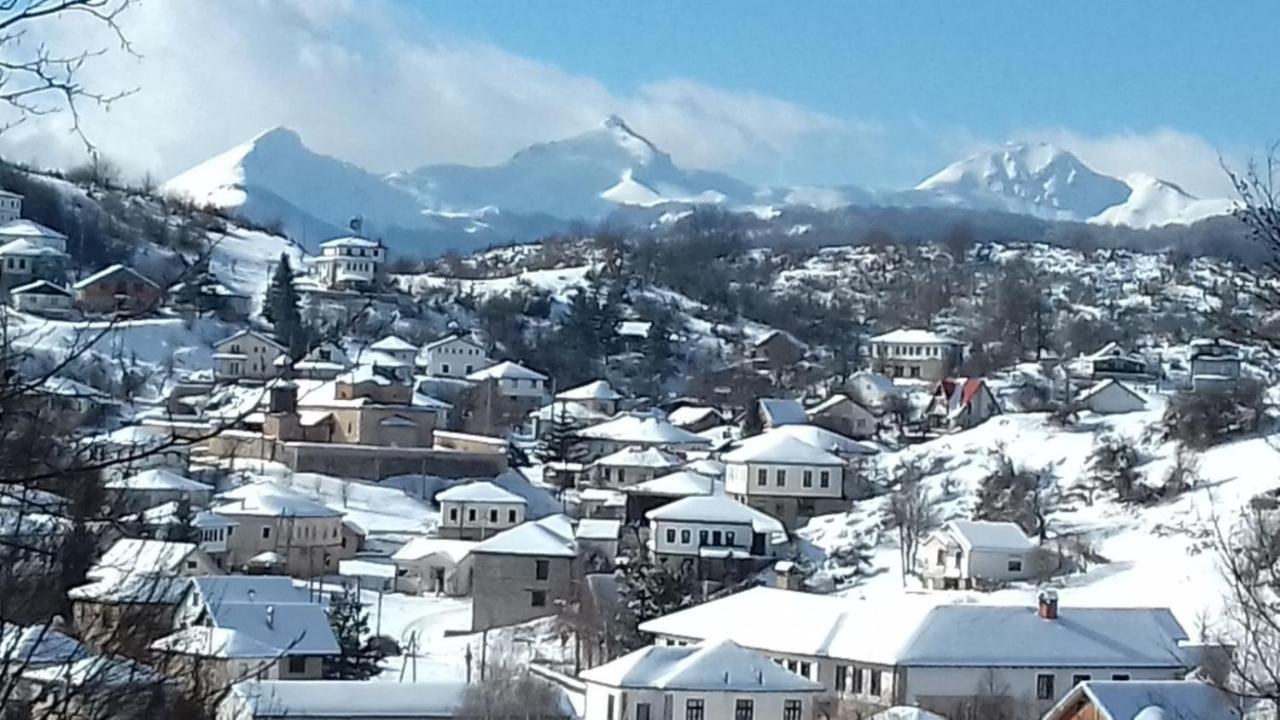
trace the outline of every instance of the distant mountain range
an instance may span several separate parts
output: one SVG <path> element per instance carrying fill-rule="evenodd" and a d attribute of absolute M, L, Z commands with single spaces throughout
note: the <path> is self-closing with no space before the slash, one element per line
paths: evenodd
<path fill-rule="evenodd" d="M 722 173 L 679 168 L 670 156 L 614 115 L 594 128 L 570 138 L 531 145 L 495 166 L 434 165 L 378 176 L 354 165 L 310 150 L 296 132 L 279 126 L 171 178 L 161 191 L 231 210 L 257 223 L 280 225 L 297 241 L 311 247 L 346 230 L 352 217 L 363 217 L 366 233 L 382 238 L 397 252 L 422 255 L 530 240 L 564 228 L 569 222 L 614 216 L 651 218 L 658 209 L 677 214 L 695 205 L 712 204 L 769 218 L 786 209 L 810 208 L 825 211 L 851 206 L 912 208 L 923 207 L 1010 213 L 1054 221 L 1070 221 L 1144 228 L 1191 222 L 1230 211 L 1230 201 L 1196 199 L 1174 184 L 1144 175 L 1120 179 L 1095 172 L 1070 153 L 1046 144 L 1007 144 L 950 165 L 907 191 L 881 192 L 855 186 L 757 187 Z"/>

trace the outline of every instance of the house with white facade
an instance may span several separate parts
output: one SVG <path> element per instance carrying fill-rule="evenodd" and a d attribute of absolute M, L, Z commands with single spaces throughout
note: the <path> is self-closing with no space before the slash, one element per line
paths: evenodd
<path fill-rule="evenodd" d="M 439 507 L 441 517 L 438 533 L 441 538 L 472 540 L 482 540 L 520 524 L 526 520 L 527 502 L 525 498 L 488 481 L 482 481 L 456 485 L 440 492 L 434 498 Z"/>
<path fill-rule="evenodd" d="M 586 687 L 584 720 L 809 720 L 814 717 L 814 703 L 823 688 L 820 684 L 779 666 L 766 657 L 736 644 L 731 640 L 720 639 L 690 646 L 651 645 L 579 674 Z"/>
<path fill-rule="evenodd" d="M 786 532 L 781 522 L 722 494 L 689 496 L 666 504 L 645 513 L 649 524 L 648 548 L 654 559 L 661 562 L 678 564 L 687 560 L 693 562 L 703 574 L 715 577 L 722 575 L 738 564 L 773 556 L 775 540 L 785 540 Z"/>
<path fill-rule="evenodd" d="M 549 393 L 548 376 L 511 361 L 504 361 L 468 374 L 465 378 L 472 382 L 492 381 L 500 394 L 508 398 L 519 400 L 545 402 Z"/>
<path fill-rule="evenodd" d="M 22 203 L 23 197 L 21 194 L 5 190 L 0 190 L 0 224 L 6 224 L 18 220 L 21 216 Z"/>
<path fill-rule="evenodd" d="M 1046 555 L 1039 553 L 1039 546 L 1026 535 L 1019 526 L 1011 522 L 954 520 L 946 523 L 922 542 L 919 549 L 920 569 L 925 586 L 936 589 L 970 589 L 994 586 L 1006 582 L 1030 579 L 1051 571 L 1053 567 L 1044 567 Z"/>
<path fill-rule="evenodd" d="M 1097 414 L 1117 414 L 1140 411 L 1146 409 L 1146 400 L 1142 395 L 1120 380 L 1108 378 L 1079 393 L 1075 399 L 1076 404 Z"/>
<path fill-rule="evenodd" d="M 54 317 L 64 317 L 72 313 L 74 296 L 71 290 L 59 284 L 42 279 L 12 287 L 9 291 L 10 303 L 14 309 L 23 312 Z M 4 257 L 0 254 L 0 264 Z"/>
<path fill-rule="evenodd" d="M 682 457 L 657 447 L 631 446 L 597 459 L 591 464 L 588 472 L 591 482 L 598 487 L 611 488 L 618 488 L 646 481 L 673 471 L 683 465 L 685 461 Z"/>
<path fill-rule="evenodd" d="M 331 290 L 368 290 L 380 288 L 385 278 L 386 249 L 380 242 L 357 236 L 335 238 L 322 243 L 320 256 L 310 259 L 309 272 L 321 286 Z"/>
<path fill-rule="evenodd" d="M 467 560 L 477 543 L 469 540 L 422 537 L 412 539 L 393 554 L 392 559 L 396 569 L 395 587 L 398 592 L 455 596 L 465 596 L 471 593 L 471 568 Z"/>
<path fill-rule="evenodd" d="M 436 377 L 465 378 L 469 375 L 492 364 L 483 346 L 469 337 L 455 334 L 427 343 L 422 349 L 420 363 L 428 376 Z"/>
<path fill-rule="evenodd" d="M 579 404 L 594 413 L 608 417 L 617 413 L 619 404 L 623 396 L 614 389 L 607 380 L 597 380 L 557 393 L 554 401 Z"/>
<path fill-rule="evenodd" d="M 336 573 L 340 560 L 354 557 L 358 544 L 344 528 L 343 513 L 269 483 L 255 483 L 241 486 L 220 495 L 210 509 L 212 513 L 237 523 L 235 530 L 228 536 L 226 564 L 231 568 L 260 572 L 264 570 L 286 572 L 294 577 L 307 578 Z"/>
<path fill-rule="evenodd" d="M 208 505 L 214 491 L 214 487 L 186 477 L 174 471 L 161 468 L 152 468 L 135 473 L 105 480 L 103 486 L 106 491 L 108 506 L 115 511 L 140 511 L 170 502 L 185 501 L 198 508 Z"/>
<path fill-rule="evenodd" d="M 369 345 L 369 351 L 386 356 L 402 366 L 412 369 L 419 351 L 419 347 L 396 335 L 389 335 Z"/>
<path fill-rule="evenodd" d="M 839 511 L 845 505 L 843 488 L 845 461 L 833 454 L 782 432 L 782 428 L 743 440 L 738 448 L 722 455 L 721 459 L 726 465 L 725 490 L 728 495 L 741 502 L 778 518 L 789 528 L 796 528 L 802 518 Z"/>
<path fill-rule="evenodd" d="M 925 411 L 925 415 L 931 427 L 958 430 L 971 428 L 1002 412 L 999 402 L 987 383 L 981 378 L 969 378 L 943 379 L 936 384 L 930 402 Z"/>
<path fill-rule="evenodd" d="M 664 419 L 650 416 L 622 415 L 611 420 L 581 429 L 576 434 L 581 439 L 588 454 L 593 458 L 607 455 L 631 446 L 653 447 L 673 452 L 692 450 L 706 450 L 710 445 L 710 439 L 677 427 Z"/>
<path fill-rule="evenodd" d="M 0 244 L 0 289 L 10 289 L 26 285 L 38 280 L 45 280 L 60 286 L 65 280 L 68 261 L 66 253 L 28 238 L 10 239 Z"/>
<path fill-rule="evenodd" d="M 276 377 L 281 373 L 282 369 L 276 362 L 279 358 L 287 356 L 288 348 L 266 334 L 250 329 L 244 329 L 214 343 L 214 379 L 220 381 L 256 380 L 261 381 Z"/>
<path fill-rule="evenodd" d="M 863 600 L 757 587 L 643 623 L 639 630 L 655 635 L 657 644 L 695 643 L 716 638 L 730 638 L 740 645 L 785 663 L 824 687 L 818 709 L 830 718 L 841 712 L 865 714 L 896 705 L 917 706 L 949 718 L 980 717 L 993 701 L 1009 717 L 1039 717 L 1076 685 L 1089 680 L 1180 680 L 1203 661 L 1204 648 L 1190 643 L 1186 631 L 1166 608 L 1061 607 L 1053 594 L 1045 594 L 1038 606 L 938 605 L 932 596 L 907 595 Z M 760 622 L 760 618 L 787 618 L 787 622 Z"/>
<path fill-rule="evenodd" d="M 957 369 L 963 361 L 964 344 L 950 337 L 922 329 L 899 329 L 870 338 L 869 347 L 872 370 L 895 379 L 915 379 L 931 382 L 937 382 L 947 377 Z"/>

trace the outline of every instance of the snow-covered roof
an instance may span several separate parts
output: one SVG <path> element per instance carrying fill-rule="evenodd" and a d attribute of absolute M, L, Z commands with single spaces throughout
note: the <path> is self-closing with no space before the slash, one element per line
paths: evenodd
<path fill-rule="evenodd" d="M 778 398 L 763 398 L 758 401 L 759 409 L 765 422 L 769 425 L 775 427 L 791 424 L 803 424 L 808 422 L 808 417 L 802 404 L 797 400 Z"/>
<path fill-rule="evenodd" d="M 746 506 L 724 495 L 694 495 L 677 500 L 648 511 L 645 516 L 651 520 L 664 521 L 751 524 L 755 518 Z"/>
<path fill-rule="evenodd" d="M 507 379 L 548 380 L 547 376 L 511 361 L 503 361 L 487 368 L 471 373 L 465 378 L 472 381 L 481 381 L 489 379 Z"/>
<path fill-rule="evenodd" d="M 423 346 L 423 350 L 432 350 L 436 348 L 452 342 L 460 342 L 468 344 L 478 349 L 483 350 L 482 346 L 470 338 L 465 336 L 452 334 L 430 342 Z"/>
<path fill-rule="evenodd" d="M 31 294 L 40 295 L 58 295 L 70 297 L 73 293 L 69 289 L 42 279 L 15 287 L 10 290 L 11 295 Z M 3 247 L 0 247 L 0 255 L 4 255 Z"/>
<path fill-rule="evenodd" d="M 669 413 L 667 420 L 678 427 L 688 427 L 701 422 L 710 417 L 715 417 L 718 421 L 721 417 L 719 411 L 711 407 L 687 405 L 675 409 Z"/>
<path fill-rule="evenodd" d="M 639 467 L 661 469 L 678 467 L 685 462 L 683 458 L 655 447 L 642 447 L 631 446 L 597 459 L 594 464 L 599 466 L 612 467 Z"/>
<path fill-rule="evenodd" d="M 436 495 L 435 499 L 437 503 L 446 501 L 451 502 L 502 504 L 512 504 L 527 505 L 524 498 L 487 481 L 480 481 L 456 485 L 442 491 Z"/>
<path fill-rule="evenodd" d="M 675 426 L 666 421 L 651 417 L 642 417 L 631 415 L 626 415 L 580 430 L 577 434 L 582 438 L 596 440 L 604 440 L 645 445 L 689 445 L 702 446 L 708 444 L 708 439 Z"/>
<path fill-rule="evenodd" d="M 88 572 L 88 577 L 97 577 L 115 572 L 146 572 L 177 573 L 182 567 L 187 556 L 196 551 L 197 547 L 194 543 L 132 538 L 123 538 L 116 541 Z"/>
<path fill-rule="evenodd" d="M 369 348 L 373 350 L 377 350 L 387 352 L 406 352 L 411 351 L 416 353 L 419 350 L 417 346 L 395 335 L 390 335 L 371 344 Z"/>
<path fill-rule="evenodd" d="M 622 524 L 620 520 L 586 518 L 579 520 L 576 530 L 575 537 L 579 540 L 612 541 L 619 538 Z"/>
<path fill-rule="evenodd" d="M 375 248 L 382 246 L 380 242 L 357 236 L 342 236 L 320 243 L 319 247 L 324 248 L 339 247 Z"/>
<path fill-rule="evenodd" d="M 158 468 L 153 468 L 131 475 L 109 480 L 103 486 L 110 490 L 141 491 L 212 492 L 214 488 L 205 484 L 182 476 L 169 470 Z"/>
<path fill-rule="evenodd" d="M 772 429 L 770 433 L 789 436 L 802 441 L 819 449 L 838 455 L 870 455 L 878 452 L 876 447 L 856 440 L 820 426 L 808 424 L 794 424 Z"/>
<path fill-rule="evenodd" d="M 584 671 L 580 676 L 586 682 L 616 688 L 653 689 L 669 691 L 708 692 L 820 692 L 822 685 L 783 668 L 764 656 L 740 646 L 727 638 L 693 646 L 651 646 L 635 651 L 604 665 Z"/>
<path fill-rule="evenodd" d="M 726 469 L 724 463 L 718 460 L 707 458 L 703 458 L 689 462 L 684 468 L 703 475 L 707 475 L 718 478 L 723 477 Z"/>
<path fill-rule="evenodd" d="M 247 337 L 251 337 L 257 340 L 284 352 L 287 348 L 282 344 L 271 337 L 255 330 L 246 328 L 238 331 L 216 342 L 212 345 L 216 348 L 226 345 L 241 338 Z"/>
<path fill-rule="evenodd" d="M 234 489 L 234 496 L 224 493 L 224 499 L 229 496 L 233 498 L 211 508 L 212 512 L 222 515 L 239 516 L 294 517 L 338 517 L 341 513 L 317 502 L 295 495 L 289 494 L 266 483 L 257 483 Z"/>
<path fill-rule="evenodd" d="M 46 624 L 24 626 L 8 623 L 0 624 L 0 656 L 6 664 L 14 666 L 37 666 L 72 663 L 89 656 L 91 651 L 75 639 Z"/>
<path fill-rule="evenodd" d="M 264 680 L 234 684 L 232 691 L 245 706 L 252 718 L 330 718 L 345 720 L 357 718 L 440 719 L 456 717 L 464 702 L 467 684 L 460 682 L 357 682 L 338 680 Z"/>
<path fill-rule="evenodd" d="M 870 716 L 869 720 L 947 720 L 947 718 L 919 707 L 909 706 L 894 706 Z"/>
<path fill-rule="evenodd" d="M 468 556 L 472 550 L 478 543 L 471 541 L 452 539 L 420 537 L 411 540 L 395 552 L 392 556 L 392 560 L 401 562 L 418 560 L 434 554 L 440 554 L 445 556 L 455 563 L 460 562 Z"/>
<path fill-rule="evenodd" d="M 52 255 L 63 255 L 65 254 L 54 248 L 21 238 L 0 244 L 0 256 L 29 256 Z"/>
<path fill-rule="evenodd" d="M 614 390 L 607 380 L 597 380 L 557 393 L 556 398 L 560 400 L 589 400 L 612 401 L 620 400 L 622 396 Z"/>
<path fill-rule="evenodd" d="M 805 411 L 810 417 L 821 414 L 838 406 L 845 403 L 849 403 L 860 406 L 854 401 L 846 395 L 842 393 L 836 393 L 814 406 Z"/>
<path fill-rule="evenodd" d="M 377 372 L 375 366 L 371 364 L 362 364 L 345 373 L 338 375 L 334 381 L 354 385 L 366 383 L 372 383 L 381 386 L 389 386 L 393 384 L 393 380 Z"/>
<path fill-rule="evenodd" d="M 1019 553 L 1033 549 L 1037 545 L 1030 540 L 1017 524 L 1009 522 L 954 520 L 945 524 L 941 532 L 949 532 L 962 546 L 969 550 L 1002 552 L 1003 551 Z"/>
<path fill-rule="evenodd" d="M 117 263 L 109 266 L 82 279 L 72 285 L 76 289 L 83 289 L 118 273 L 123 273 L 131 276 L 154 287 L 160 287 L 155 282 L 134 270 L 122 264 Z"/>
<path fill-rule="evenodd" d="M 784 433 L 777 429 L 743 440 L 740 447 L 722 456 L 722 460 L 727 463 L 756 463 L 833 466 L 844 466 L 844 461 L 838 457 L 815 446 Z"/>
<path fill-rule="evenodd" d="M 180 598 L 187 581 L 178 576 L 188 557 L 198 549 L 193 543 L 145 539 L 124 538 L 116 541 L 87 573 L 89 583 L 70 589 L 67 595 L 73 599 L 113 603 L 170 604 Z"/>
<path fill-rule="evenodd" d="M 149 526 L 160 526 L 177 524 L 183 521 L 179 516 L 180 503 L 176 501 L 169 501 L 142 511 L 138 517 L 143 524 Z M 191 527 L 197 529 L 206 529 L 236 527 L 238 523 L 233 520 L 215 514 L 206 510 L 191 513 L 190 522 Z"/>
<path fill-rule="evenodd" d="M 683 497 L 712 494 L 715 490 L 716 477 L 686 469 L 660 476 L 626 488 L 627 493 L 654 495 L 666 497 Z"/>
<path fill-rule="evenodd" d="M 290 577 L 237 575 L 196 577 L 191 580 L 192 592 L 197 592 L 207 613 L 210 626 L 234 631 L 258 645 L 274 648 L 276 655 L 334 655 L 340 651 L 325 610 L 317 603 L 311 602 L 306 591 L 295 585 Z M 241 646 L 249 645 L 248 640 L 243 640 Z"/>
<path fill-rule="evenodd" d="M 478 544 L 473 550 L 473 554 L 502 554 L 527 555 L 545 557 L 575 557 L 577 552 L 572 523 L 565 515 L 552 515 L 537 521 L 526 522 L 504 531 Z"/>
<path fill-rule="evenodd" d="M 166 680 L 152 669 L 135 661 L 99 655 L 95 655 L 67 664 L 61 664 L 27 670 L 22 673 L 24 679 L 41 684 L 77 687 L 86 686 L 96 692 L 108 688 L 119 688 L 158 685 Z"/>
<path fill-rule="evenodd" d="M 149 645 L 152 651 L 231 659 L 274 659 L 280 655 L 280 649 L 256 640 L 251 634 L 228 628 L 201 626 L 192 626 L 161 638 Z"/>
<path fill-rule="evenodd" d="M 1082 403 L 1106 391 L 1116 392 L 1117 391 L 1125 393 L 1145 404 L 1146 400 L 1142 395 L 1125 384 L 1116 379 L 1110 378 L 1097 383 L 1081 392 L 1076 396 L 1076 401 Z"/>
<path fill-rule="evenodd" d="M 653 323 L 648 321 L 628 320 L 624 320 L 617 323 L 615 330 L 618 335 L 626 337 L 647 338 L 652 330 Z"/>
<path fill-rule="evenodd" d="M 1152 718 L 1165 718 L 1181 720 L 1231 720 L 1244 717 L 1239 700 L 1228 693 L 1208 683 L 1192 680 L 1091 681 L 1080 684 L 1070 692 L 1046 714 L 1045 718 L 1058 718 L 1081 702 L 1087 700 L 1097 711 L 1099 720 L 1148 720 Z"/>
<path fill-rule="evenodd" d="M 67 235 L 34 221 L 23 218 L 19 218 L 0 225 L 0 237 L 52 238 L 66 240 Z"/>
<path fill-rule="evenodd" d="M 880 343 L 921 344 L 950 345 L 960 345 L 960 342 L 952 338 L 925 329 L 898 329 L 872 337 L 870 342 Z"/>

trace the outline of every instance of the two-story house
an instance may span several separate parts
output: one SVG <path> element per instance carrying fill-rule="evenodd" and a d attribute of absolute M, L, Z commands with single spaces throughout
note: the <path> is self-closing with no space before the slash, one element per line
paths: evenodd
<path fill-rule="evenodd" d="M 472 382 L 492 381 L 500 394 L 510 399 L 535 403 L 534 407 L 546 402 L 549 391 L 548 376 L 511 361 L 504 361 L 466 375 L 466 379 Z"/>
<path fill-rule="evenodd" d="M 438 493 L 435 499 L 440 508 L 439 537 L 446 538 L 472 540 L 482 540 L 523 523 L 526 518 L 527 499 L 490 482 L 482 481 L 456 485 Z"/>
<path fill-rule="evenodd" d="M 774 556 L 774 540 L 785 541 L 786 532 L 781 522 L 722 494 L 689 496 L 663 505 L 645 513 L 649 524 L 648 551 L 657 562 L 679 565 L 688 561 L 698 569 L 699 576 L 706 579 L 719 579 L 740 569 L 751 569 L 753 561 Z"/>
<path fill-rule="evenodd" d="M 1037 551 L 1039 547 L 1013 522 L 954 520 L 946 523 L 922 542 L 919 549 L 922 576 L 926 587 L 938 589 L 970 589 L 1036 577 L 1055 568 L 1042 566 L 1043 562 Z"/>
<path fill-rule="evenodd" d="M 244 329 L 214 343 L 214 379 L 220 381 L 230 381 L 249 380 L 262 381 L 278 376 L 282 369 L 277 363 L 278 358 L 287 356 L 288 348 L 266 334 L 250 329 Z"/>
<path fill-rule="evenodd" d="M 339 561 L 353 557 L 357 549 L 343 531 L 342 513 L 267 483 L 256 483 L 242 486 L 222 495 L 210 511 L 237 524 L 227 541 L 227 564 L 229 568 L 278 569 L 296 577 L 309 578 L 336 573 Z"/>
<path fill-rule="evenodd" d="M 779 519 L 789 528 L 796 528 L 802 518 L 839 511 L 844 505 L 844 477 L 845 461 L 835 455 L 782 432 L 782 428 L 743 440 L 738 448 L 723 455 L 721 459 L 726 464 L 725 492 L 736 500 L 767 513 Z"/>
<path fill-rule="evenodd" d="M 465 378 L 469 375 L 492 364 L 483 346 L 468 337 L 459 335 L 450 335 L 426 344 L 422 349 L 422 366 L 428 376 L 436 377 Z"/>
<path fill-rule="evenodd" d="M 331 290 L 358 291 L 375 290 L 381 288 L 385 279 L 386 248 L 380 242 L 356 236 L 335 238 L 320 244 L 321 255 L 311 259 L 309 265 L 311 274 L 321 286 Z"/>
<path fill-rule="evenodd" d="M 26 238 L 8 240 L 0 246 L 0 290 L 12 291 L 16 287 L 24 286 L 40 280 L 47 281 L 61 287 L 66 277 L 68 256 L 63 252 Z"/>
<path fill-rule="evenodd" d="M 1191 342 L 1190 361 L 1191 388 L 1197 392 L 1215 392 L 1233 389 L 1238 383 L 1241 375 L 1242 359 L 1239 346 L 1234 343 L 1218 338 L 1211 339 L 1196 339 Z"/>
<path fill-rule="evenodd" d="M 673 471 L 683 465 L 685 461 L 682 457 L 655 447 L 631 446 L 597 459 L 591 464 L 588 470 L 589 477 L 595 486 L 606 488 L 618 488 L 646 481 Z"/>
<path fill-rule="evenodd" d="M 622 395 L 615 390 L 607 380 L 596 380 L 555 394 L 555 402 L 573 403 L 581 406 L 591 413 L 607 417 L 613 416 L 618 410 L 619 403 L 622 399 Z"/>
<path fill-rule="evenodd" d="M 650 645 L 580 674 L 586 688 L 584 720 L 616 720 L 624 718 L 636 720 L 809 720 L 814 717 L 814 702 L 823 689 L 820 684 L 781 667 L 763 655 L 739 646 L 731 640 L 719 639 L 691 646 Z"/>
<path fill-rule="evenodd" d="M 673 452 L 692 450 L 706 450 L 712 442 L 707 438 L 680 428 L 661 418 L 637 415 L 622 415 L 611 420 L 581 429 L 576 434 L 583 442 L 583 448 L 590 457 L 596 458 L 616 452 L 630 446 L 651 447 Z"/>
<path fill-rule="evenodd" d="M 929 382 L 937 382 L 951 375 L 963 362 L 964 344 L 954 339 L 924 329 L 900 329 L 870 338 L 869 347 L 872 369 L 894 378 L 918 379 Z"/>
<path fill-rule="evenodd" d="M 558 613 L 563 605 L 573 599 L 577 580 L 576 560 L 578 552 L 571 520 L 563 515 L 553 515 L 540 520 L 524 523 L 496 535 L 472 548 L 470 555 L 472 579 L 472 630 L 477 631 L 518 623 Z"/>

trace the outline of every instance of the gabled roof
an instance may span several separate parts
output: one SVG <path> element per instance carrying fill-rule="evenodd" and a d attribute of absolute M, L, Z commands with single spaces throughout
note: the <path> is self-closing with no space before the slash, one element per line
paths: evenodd
<path fill-rule="evenodd" d="M 817 425 L 805 424 L 794 424 L 772 429 L 768 432 L 787 436 L 800 440 L 817 448 L 838 455 L 868 455 L 877 453 L 878 449 L 870 444 L 864 443 Z"/>
<path fill-rule="evenodd" d="M 758 401 L 758 406 L 765 423 L 773 427 L 777 427 L 789 424 L 800 424 L 807 423 L 808 419 L 803 405 L 798 401 L 790 399 L 772 398 L 763 398 Z"/>
<path fill-rule="evenodd" d="M 622 396 L 614 390 L 607 380 L 597 380 L 561 392 L 556 395 L 557 400 L 589 400 L 612 401 L 620 400 Z"/>
<path fill-rule="evenodd" d="M 587 682 L 614 688 L 655 689 L 669 691 L 766 693 L 777 692 L 820 692 L 822 685 L 782 668 L 766 657 L 746 649 L 726 638 L 694 646 L 650 646 L 633 652 L 609 663 L 583 672 L 580 677 Z"/>
<path fill-rule="evenodd" d="M 39 237 L 60 239 L 66 241 L 67 235 L 34 221 L 24 218 L 19 218 L 0 225 L 0 237 Z"/>
<path fill-rule="evenodd" d="M 633 415 L 625 415 L 578 431 L 579 437 L 594 440 L 606 440 L 624 443 L 647 445 L 692 445 L 703 446 L 709 443 L 708 439 L 675 426 L 666 421 L 651 417 L 640 417 Z"/>
<path fill-rule="evenodd" d="M 1115 379 L 1106 379 L 1101 382 L 1097 383 L 1081 392 L 1076 397 L 1077 402 L 1085 402 L 1094 397 L 1104 392 L 1124 392 L 1144 405 L 1146 404 L 1145 398 L 1127 385 Z"/>
<path fill-rule="evenodd" d="M 70 297 L 73 293 L 69 289 L 42 279 L 15 287 L 10 290 L 10 294 L 58 295 Z M 3 254 L 2 249 L 0 247 L 0 254 Z"/>
<path fill-rule="evenodd" d="M 717 478 L 723 477 L 726 469 L 724 463 L 718 460 L 707 458 L 702 458 L 690 462 L 686 464 L 685 468 L 698 474 L 711 476 Z"/>
<path fill-rule="evenodd" d="M 646 447 L 630 446 L 598 459 L 592 464 L 608 467 L 640 467 L 662 469 L 679 467 L 685 462 L 683 458 L 655 447 Z"/>
<path fill-rule="evenodd" d="M 185 477 L 165 469 L 154 468 L 142 471 L 136 474 L 107 481 L 103 487 L 113 490 L 146 491 L 213 492 L 213 487 Z"/>
<path fill-rule="evenodd" d="M 461 342 L 472 346 L 483 351 L 483 347 L 469 337 L 456 334 L 452 334 L 427 343 L 423 347 L 424 350 L 431 350 L 452 342 Z"/>
<path fill-rule="evenodd" d="M 455 563 L 462 561 L 478 543 L 473 541 L 453 539 L 419 537 L 411 540 L 399 549 L 391 556 L 393 561 L 405 562 L 418 560 L 434 554 L 440 554 L 445 556 Z"/>
<path fill-rule="evenodd" d="M 488 379 L 509 379 L 548 380 L 547 376 L 511 361 L 505 361 L 467 375 L 466 379 L 474 381 L 480 381 Z"/>
<path fill-rule="evenodd" d="M 124 265 L 118 263 L 109 266 L 74 283 L 73 288 L 77 289 L 82 289 L 120 273 L 126 274 L 137 280 L 144 282 L 156 288 L 160 288 L 158 284 L 135 270 Z"/>
<path fill-rule="evenodd" d="M 627 493 L 653 495 L 667 497 L 685 497 L 697 495 L 709 495 L 714 493 L 717 480 L 712 476 L 687 469 L 664 475 L 636 484 L 625 489 Z"/>
<path fill-rule="evenodd" d="M 192 578 L 190 592 L 196 592 L 207 614 L 209 626 L 234 631 L 258 645 L 274 648 L 277 655 L 335 655 L 340 650 L 324 609 L 317 603 L 311 602 L 306 591 L 295 585 L 290 577 L 237 575 L 233 576 L 212 576 Z M 242 646 L 250 643 L 241 640 Z"/>
<path fill-rule="evenodd" d="M 898 329 L 870 338 L 871 342 L 882 343 L 919 344 L 950 345 L 962 345 L 958 340 L 924 329 Z"/>
<path fill-rule="evenodd" d="M 1085 700 L 1098 711 L 1098 720 L 1153 720 L 1158 717 L 1173 720 L 1231 720 L 1244 717 L 1240 701 L 1221 689 L 1207 683 L 1193 680 L 1137 680 L 1133 681 L 1087 681 L 1074 688 L 1045 715 L 1047 719 L 1056 720 Z"/>
<path fill-rule="evenodd" d="M 950 532 L 963 547 L 969 550 L 992 551 L 1025 552 L 1034 548 L 1036 544 L 1030 540 L 1017 524 L 1010 522 L 954 520 L 945 524 L 942 532 Z"/>
<path fill-rule="evenodd" d="M 648 519 L 662 521 L 752 524 L 755 519 L 754 514 L 744 505 L 724 495 L 696 495 L 683 498 L 651 510 L 645 514 Z"/>
<path fill-rule="evenodd" d="M 153 651 L 200 656 L 233 659 L 275 659 L 281 655 L 280 649 L 256 640 L 251 634 L 228 628 L 201 626 L 192 626 L 154 641 L 149 647 Z"/>
<path fill-rule="evenodd" d="M 436 502 L 460 502 L 527 505 L 527 501 L 524 498 L 487 481 L 480 481 L 455 485 L 438 493 L 435 497 Z"/>
<path fill-rule="evenodd" d="M 822 414 L 828 411 L 847 403 L 856 407 L 869 414 L 871 414 L 869 410 L 842 393 L 838 393 L 832 395 L 818 404 L 806 410 L 807 415 L 811 417 Z"/>
<path fill-rule="evenodd" d="M 8 623 L 0 624 L 0 656 L 6 664 L 13 666 L 36 666 L 72 663 L 91 655 L 91 651 L 77 640 L 46 624 L 24 626 Z"/>
<path fill-rule="evenodd" d="M 739 448 L 723 455 L 722 460 L 727 463 L 760 463 L 802 465 L 843 466 L 845 462 L 840 458 L 803 441 L 777 430 L 772 430 L 765 433 L 743 440 Z"/>
<path fill-rule="evenodd" d="M 723 420 L 720 412 L 714 408 L 705 406 L 685 405 L 671 411 L 668 415 L 668 421 L 678 427 L 686 427 L 700 423 L 708 418 L 713 417 L 718 421 Z"/>
<path fill-rule="evenodd" d="M 390 335 L 370 344 L 370 349 L 388 352 L 405 352 L 410 351 L 417 352 L 419 347 L 395 335 Z"/>
<path fill-rule="evenodd" d="M 473 554 L 496 554 L 525 555 L 541 557 L 576 557 L 577 550 L 571 521 L 565 515 L 552 515 L 537 521 L 526 522 L 504 531 L 480 543 L 472 550 Z"/>
<path fill-rule="evenodd" d="M 57 249 L 24 238 L 20 238 L 0 244 L 0 256 L 65 256 L 65 254 Z"/>
<path fill-rule="evenodd" d="M 323 248 L 336 247 L 348 247 L 375 248 L 382 247 L 380 242 L 357 236 L 340 236 L 320 243 L 319 247 Z"/>
<path fill-rule="evenodd" d="M 255 330 L 246 328 L 238 331 L 214 343 L 215 348 L 222 346 L 244 337 L 252 337 L 278 349 L 282 352 L 288 350 L 285 346 L 271 337 L 265 334 Z"/>

